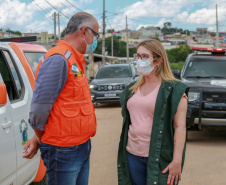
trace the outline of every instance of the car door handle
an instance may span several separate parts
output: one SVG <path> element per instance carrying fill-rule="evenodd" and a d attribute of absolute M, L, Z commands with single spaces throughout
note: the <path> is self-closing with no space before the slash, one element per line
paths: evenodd
<path fill-rule="evenodd" d="M 4 129 L 8 128 L 12 126 L 12 121 L 7 122 L 9 123 L 2 124 L 3 129 Z"/>

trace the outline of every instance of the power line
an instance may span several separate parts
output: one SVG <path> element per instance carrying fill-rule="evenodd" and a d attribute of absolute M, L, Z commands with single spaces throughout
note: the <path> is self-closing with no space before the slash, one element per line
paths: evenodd
<path fill-rule="evenodd" d="M 77 7 L 67 0 L 66 0 L 70 5 L 79 10 L 82 12 L 83 12 L 83 10 Z"/>
<path fill-rule="evenodd" d="M 33 1 L 32 4 L 36 6 L 36 8 L 37 6 L 40 12 L 41 10 L 41 13 L 45 16 L 46 16 L 46 12 L 37 4 Z M 51 22 L 52 23 L 48 18 L 47 21 Z M 45 13 L 44 15 L 42 12 L 42 11 Z M 46 17 L 50 17 L 51 16 L 48 16 Z M 53 18 L 51 18 L 51 19 L 52 19 Z"/>
<path fill-rule="evenodd" d="M 46 2 L 47 3 L 54 9 L 62 15 L 67 18 L 70 19 L 70 18 L 65 15 L 56 8 L 50 3 L 46 0 L 45 0 Z"/>

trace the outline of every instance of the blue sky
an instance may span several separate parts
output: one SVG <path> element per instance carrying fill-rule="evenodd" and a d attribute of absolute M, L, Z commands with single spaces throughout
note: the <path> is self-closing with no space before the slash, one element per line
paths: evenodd
<path fill-rule="evenodd" d="M 164 23 L 168 21 L 172 23 L 172 27 L 176 27 L 191 30 L 202 27 L 208 28 L 209 31 L 215 31 L 216 15 L 215 7 L 217 2 L 218 6 L 219 31 L 226 31 L 226 0 L 139 0 L 105 0 L 106 20 L 106 29 L 112 28 L 118 31 L 124 29 L 126 24 L 126 14 L 128 18 L 128 25 L 129 29 L 135 30 L 142 26 L 157 26 L 162 27 Z M 12 30 L 18 30 L 22 32 L 38 32 L 47 31 L 52 34 L 54 28 L 52 16 L 54 12 L 60 13 L 60 28 L 62 31 L 65 27 L 70 17 L 75 13 L 79 11 L 86 11 L 94 15 L 97 19 L 100 25 L 100 32 L 102 27 L 103 0 L 0 0 L 0 28 L 4 29 L 9 28 Z"/>

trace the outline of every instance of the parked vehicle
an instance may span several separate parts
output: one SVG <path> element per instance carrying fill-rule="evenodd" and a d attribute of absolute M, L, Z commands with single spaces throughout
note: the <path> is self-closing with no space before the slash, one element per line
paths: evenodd
<path fill-rule="evenodd" d="M 112 64 L 108 65 L 105 65 L 99 68 L 96 75 L 94 79 L 90 84 L 90 89 L 92 100 L 94 104 L 106 102 L 119 102 L 119 96 L 125 87 L 130 83 L 137 79 L 137 75 L 138 76 L 136 72 L 135 67 L 133 64 Z"/>
<path fill-rule="evenodd" d="M 196 52 L 189 55 L 186 60 L 184 66 L 180 75 L 182 81 L 187 84 L 190 88 L 188 95 L 189 101 L 188 100 L 187 121 L 187 130 L 200 130 L 204 127 L 213 127 L 226 126 L 226 71 L 225 73 L 226 65 L 226 48 L 208 48 L 192 47 L 191 49 Z M 178 76 L 178 72 L 177 70 L 175 76 Z"/>
<path fill-rule="evenodd" d="M 46 50 L 43 46 L 28 44 L 9 42 L 0 42 L 0 149 L 0 185 L 24 185 L 33 182 L 38 182 L 41 184 L 47 184 L 45 177 L 46 169 L 40 157 L 40 153 L 36 154 L 32 159 L 27 159 L 23 158 L 23 148 L 26 142 L 33 137 L 34 133 L 33 129 L 28 125 L 28 119 L 34 86 L 35 79 L 34 75 L 40 58 L 44 56 Z"/>

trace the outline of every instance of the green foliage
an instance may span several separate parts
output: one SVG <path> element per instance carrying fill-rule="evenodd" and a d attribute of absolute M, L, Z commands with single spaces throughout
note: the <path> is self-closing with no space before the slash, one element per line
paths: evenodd
<path fill-rule="evenodd" d="M 161 32 L 165 35 L 166 34 L 170 34 L 174 33 L 179 32 L 182 34 L 186 34 L 186 31 L 187 31 L 187 35 L 190 35 L 190 31 L 188 30 L 183 30 L 183 29 L 175 27 L 175 28 L 171 26 L 173 25 L 169 22 L 165 22 L 163 26 L 164 26 L 161 30 Z"/>
<path fill-rule="evenodd" d="M 193 52 L 188 45 L 180 45 L 180 47 L 179 48 L 175 48 L 168 50 L 166 50 L 167 55 L 170 63 L 178 63 L 182 61 L 184 62 L 188 55 Z"/>
<path fill-rule="evenodd" d="M 110 33 L 114 32 L 114 29 L 108 29 L 107 28 L 106 33 Z"/>
<path fill-rule="evenodd" d="M 210 35 L 214 37 L 216 36 L 216 33 L 215 32 L 211 32 Z"/>
<path fill-rule="evenodd" d="M 61 38 L 64 38 L 66 29 L 66 26 L 61 33 Z"/>
<path fill-rule="evenodd" d="M 182 60 L 181 62 L 177 63 L 170 63 L 170 66 L 171 70 L 182 70 L 184 63 Z"/>
<path fill-rule="evenodd" d="M 126 57 L 127 55 L 126 46 L 126 42 L 122 41 L 120 41 L 117 37 L 113 37 L 113 55 L 119 57 Z M 111 37 L 109 37 L 105 39 L 105 43 L 106 51 L 108 51 L 108 55 L 110 56 L 112 55 L 111 42 Z M 98 41 L 97 47 L 94 53 L 98 54 L 102 54 L 102 41 Z M 132 57 L 133 57 L 133 54 L 136 53 L 136 48 L 129 48 L 129 56 Z"/>
<path fill-rule="evenodd" d="M 19 31 L 15 31 L 11 30 L 8 28 L 7 27 L 6 32 L 10 33 L 9 32 L 13 34 L 19 35 L 22 36 L 22 33 Z"/>

